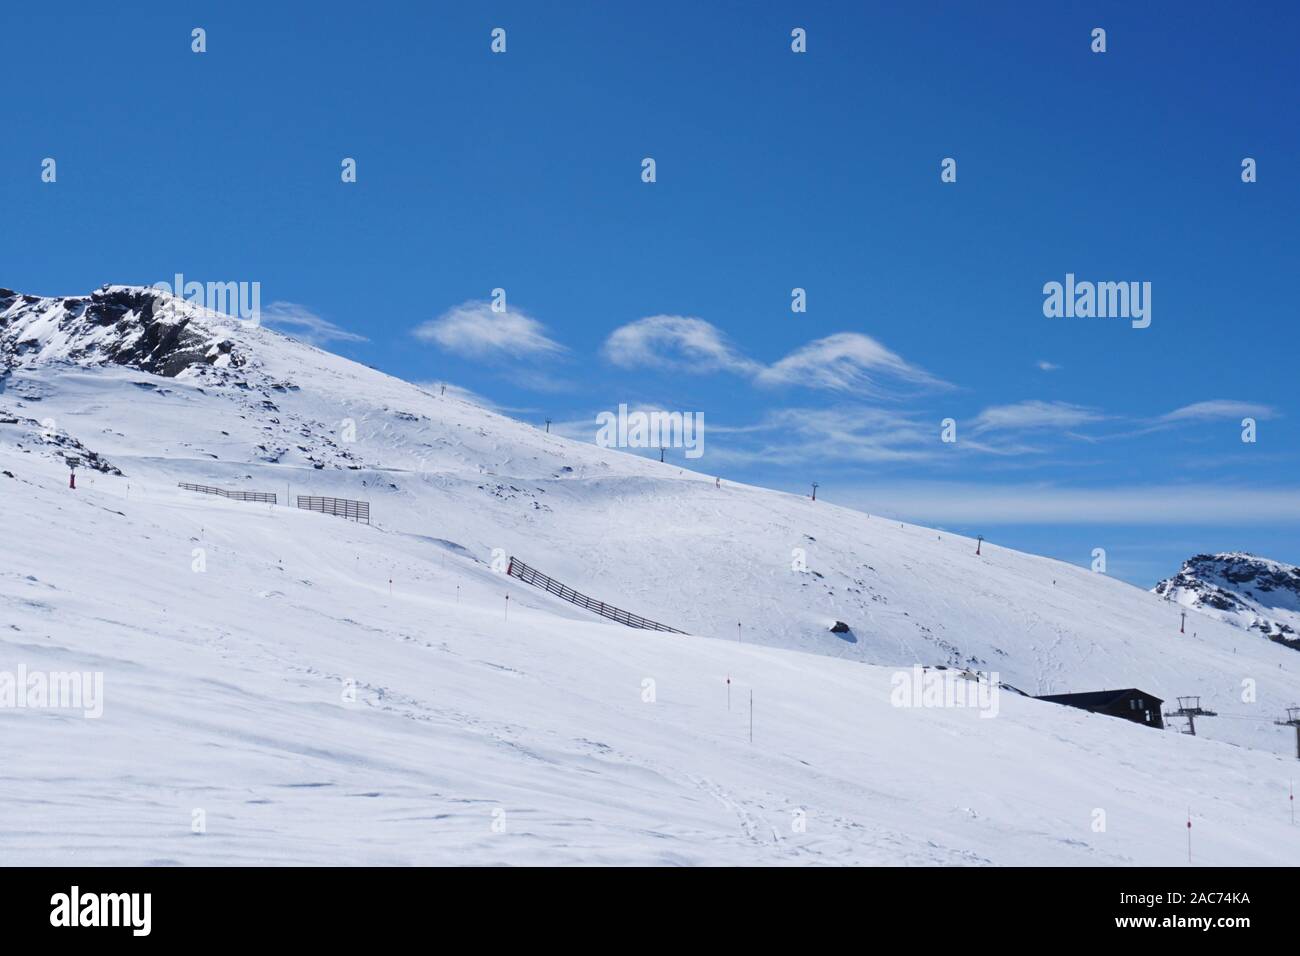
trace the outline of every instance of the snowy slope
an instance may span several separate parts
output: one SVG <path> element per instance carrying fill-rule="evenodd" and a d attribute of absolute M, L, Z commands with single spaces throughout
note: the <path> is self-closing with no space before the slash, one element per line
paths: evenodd
<path fill-rule="evenodd" d="M 438 395 L 278 335 L 135 289 L 136 307 L 122 314 L 124 290 L 114 286 L 96 295 L 114 302 L 116 340 L 97 330 L 95 348 L 81 348 L 77 312 L 105 313 L 72 300 L 0 300 L 0 356 L 8 343 L 30 343 L 10 351 L 12 367 L 0 403 L 14 417 L 54 422 L 54 436 L 79 441 L 133 479 L 166 486 L 185 481 L 276 492 L 327 494 L 372 500 L 374 519 L 390 530 L 451 540 L 483 558 L 499 547 L 590 595 L 701 636 L 744 641 L 881 664 L 960 664 L 992 671 L 1031 695 L 1135 685 L 1164 698 L 1197 693 L 1223 711 L 1273 719 L 1297 697 L 1296 658 L 1283 647 L 1258 646 L 1234 627 L 1207 620 L 1179 635 L 1179 607 L 1141 590 L 1076 567 L 999 548 L 987 541 L 976 558 L 974 541 L 793 496 L 729 483 L 684 468 L 564 439 L 452 397 Z M 190 318 L 184 332 L 200 344 L 185 351 L 216 355 L 167 378 L 115 364 L 138 340 L 167 341 L 170 334 L 142 331 L 144 313 Z M 1278 733 L 1266 723 L 1245 721 L 1204 731 L 1273 751 Z M 1259 699 L 1244 708 L 1240 699 L 1243 679 L 1255 680 Z M 145 359 L 155 367 L 175 367 L 172 353 L 157 349 Z M 792 571 L 795 549 L 804 550 L 808 572 Z M 846 635 L 829 632 L 837 619 L 852 627 Z"/>
<path fill-rule="evenodd" d="M 1185 858 L 1185 808 L 1199 818 L 1200 863 L 1285 863 L 1300 857 L 1284 799 L 1295 766 L 1291 731 L 1270 723 L 1296 696 L 1297 654 L 1210 619 L 1179 637 L 1177 608 L 1149 593 L 1083 570 L 974 541 L 728 481 L 559 437 L 233 320 L 164 308 L 172 338 L 152 330 L 151 293 L 109 290 L 126 309 L 89 334 L 76 323 L 95 303 L 0 297 L 0 521 L 0 668 L 103 670 L 106 702 L 101 720 L 31 710 L 0 713 L 6 824 L 0 831 L 0 859 L 22 861 L 158 862 L 816 862 L 1175 863 Z M 1134 685 L 1165 698 L 1196 693 L 1224 716 L 1199 722 L 1196 740 L 1002 693 L 996 720 L 959 708 L 894 708 L 889 699 L 894 666 L 966 663 L 1033 694 Z M 698 636 L 641 633 L 608 623 L 490 570 L 497 547 L 590 594 Z M 178 480 L 277 493 L 338 495 L 371 500 L 375 525 L 179 492 Z M 101 469 L 82 469 L 72 493 L 63 459 L 95 455 Z M 192 809 L 207 810 L 208 833 L 190 834 Z M 755 738 L 748 742 L 748 693 L 755 693 Z M 805 550 L 809 572 L 791 570 L 794 548 Z"/>
<path fill-rule="evenodd" d="M 1224 621 L 1295 649 L 1300 649 L 1300 568 L 1245 553 L 1199 554 L 1185 562 L 1178 574 L 1159 583 L 1152 591 L 1159 596 L 1218 620 Z"/>
<path fill-rule="evenodd" d="M 891 707 L 889 670 L 771 648 L 655 634 L 579 619 L 546 595 L 495 575 L 471 555 L 413 536 L 301 512 L 192 496 L 97 476 L 75 495 L 64 489 L 61 469 L 27 459 L 2 496 L 4 525 L 23 546 L 6 548 L 0 588 L 4 661 L 20 660 L 31 670 L 97 670 L 106 674 L 102 718 L 25 711 L 6 713 L 0 784 L 6 807 L 0 852 L 5 862 L 152 863 L 924 863 L 1176 864 L 1185 859 L 1184 809 L 1193 808 L 1198 864 L 1288 864 L 1300 857 L 1300 831 L 1286 820 L 1286 791 L 1294 760 L 1141 727 L 1004 693 L 992 720 L 971 709 Z M 206 833 L 190 833 L 195 809 L 205 812 Z M 194 547 L 206 551 L 206 571 L 192 571 Z M 748 739 L 749 692 L 754 694 L 754 743 Z"/>

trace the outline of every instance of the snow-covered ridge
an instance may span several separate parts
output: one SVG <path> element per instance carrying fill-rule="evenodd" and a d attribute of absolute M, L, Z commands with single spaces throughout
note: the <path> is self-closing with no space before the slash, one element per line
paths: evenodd
<path fill-rule="evenodd" d="M 1280 562 L 1241 552 L 1196 555 L 1185 562 L 1177 574 L 1157 584 L 1152 592 L 1180 605 L 1251 631 L 1293 648 L 1300 649 L 1300 568 Z"/>

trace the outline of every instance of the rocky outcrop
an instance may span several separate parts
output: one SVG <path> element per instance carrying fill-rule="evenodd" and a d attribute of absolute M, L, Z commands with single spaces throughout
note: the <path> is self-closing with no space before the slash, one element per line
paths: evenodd
<path fill-rule="evenodd" d="M 105 286 L 86 297 L 42 298 L 0 289 L 0 367 L 16 367 L 36 361 L 62 360 L 82 364 L 114 363 L 173 378 L 192 366 L 242 367 L 248 359 L 232 337 L 230 323 L 238 321 L 203 310 L 165 292 L 145 287 Z"/>
<path fill-rule="evenodd" d="M 1300 568 L 1246 553 L 1198 554 L 1185 562 L 1178 573 L 1156 585 L 1153 592 L 1183 606 L 1229 622 L 1296 649 L 1300 649 Z"/>

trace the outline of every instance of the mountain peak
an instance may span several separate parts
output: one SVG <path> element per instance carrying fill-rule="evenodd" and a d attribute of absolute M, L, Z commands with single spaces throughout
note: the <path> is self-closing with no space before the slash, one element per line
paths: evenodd
<path fill-rule="evenodd" d="M 1277 642 L 1300 650 L 1300 568 L 1244 552 L 1223 552 L 1214 554 L 1198 554 L 1188 559 L 1177 574 L 1156 584 L 1153 592 L 1181 605 L 1262 635 Z"/>

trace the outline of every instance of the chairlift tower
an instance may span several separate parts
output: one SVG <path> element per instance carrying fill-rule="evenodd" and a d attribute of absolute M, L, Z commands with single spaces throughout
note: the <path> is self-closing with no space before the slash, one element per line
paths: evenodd
<path fill-rule="evenodd" d="M 1196 735 L 1194 720 L 1196 716 L 1217 716 L 1217 712 L 1201 709 L 1199 696 L 1188 696 L 1186 697 L 1178 697 L 1178 709 L 1171 713 L 1164 714 L 1165 717 L 1187 717 L 1189 728 L 1186 732 L 1192 736 Z"/>
<path fill-rule="evenodd" d="M 1300 759 L 1300 707 L 1293 706 L 1287 708 L 1287 719 L 1274 722 L 1281 726 L 1291 726 L 1295 728 L 1297 740 L 1297 759 Z"/>

